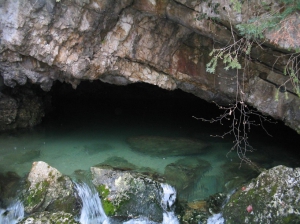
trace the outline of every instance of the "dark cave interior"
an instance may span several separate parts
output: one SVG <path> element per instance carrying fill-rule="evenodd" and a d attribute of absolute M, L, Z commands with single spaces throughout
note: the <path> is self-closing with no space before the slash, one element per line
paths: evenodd
<path fill-rule="evenodd" d="M 200 118 L 211 119 L 220 116 L 223 112 L 215 104 L 207 102 L 189 93 L 184 92 L 178 89 L 173 91 L 164 90 L 156 86 L 144 83 L 136 83 L 125 86 L 120 86 L 104 83 L 100 81 L 82 81 L 75 91 L 70 84 L 56 82 L 49 93 L 52 99 L 52 110 L 46 116 L 43 123 L 59 121 L 60 122 L 67 121 L 72 122 L 72 119 L 95 122 L 110 122 L 114 125 L 114 122 L 123 123 L 130 126 L 133 122 L 145 123 L 145 125 L 156 124 L 164 125 L 164 123 L 173 124 L 175 128 L 182 128 L 186 127 L 195 129 L 194 133 L 197 133 L 197 127 L 204 126 L 208 131 L 197 136 L 198 138 L 204 135 L 222 135 L 230 130 L 230 121 L 223 120 L 223 124 L 206 122 L 193 118 L 193 116 Z M 299 155 L 298 146 L 299 135 L 280 121 L 269 118 L 271 122 L 264 122 L 258 126 L 252 125 L 248 134 L 250 144 L 255 146 L 256 140 L 269 142 L 273 144 L 279 144 L 288 150 Z M 255 120 L 257 124 L 261 122 L 255 116 L 250 120 Z M 215 141 L 222 141 L 222 138 L 211 138 Z M 233 140 L 233 136 L 229 135 L 224 137 Z"/>

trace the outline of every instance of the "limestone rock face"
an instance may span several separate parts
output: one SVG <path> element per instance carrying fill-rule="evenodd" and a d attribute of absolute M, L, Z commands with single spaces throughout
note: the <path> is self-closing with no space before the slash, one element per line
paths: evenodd
<path fill-rule="evenodd" d="M 229 201 L 223 209 L 223 213 L 226 223 L 279 223 L 300 223 L 300 188 L 299 190 L 300 182 L 300 168 L 289 168 L 281 165 L 263 172 L 255 179 L 232 195 Z"/>
<path fill-rule="evenodd" d="M 27 180 L 29 184 L 28 189 L 24 191 L 24 205 L 26 213 L 31 213 L 39 211 L 44 211 L 47 207 L 47 211 L 58 212 L 56 211 L 74 212 L 76 201 L 74 195 L 73 184 L 70 178 L 61 174 L 58 170 L 50 166 L 44 162 L 40 161 L 33 163 L 32 168 L 28 176 Z"/>
<path fill-rule="evenodd" d="M 210 59 L 209 52 L 214 48 L 223 47 L 231 41 L 230 25 L 246 22 L 259 11 L 261 15 L 266 15 L 270 12 L 259 1 L 241 2 L 241 13 L 234 9 L 234 4 L 229 0 L 208 1 L 172 0 L 144 0 L 140 1 L 126 0 L 99 0 L 70 1 L 62 0 L 58 2 L 53 0 L 31 1 L 8 1 L 0 0 L 0 73 L 6 86 L 13 87 L 30 82 L 41 86 L 42 90 L 49 91 L 54 81 L 58 80 L 70 83 L 75 88 L 83 80 L 98 80 L 119 85 L 125 85 L 135 82 L 145 82 L 170 90 L 178 88 L 209 101 L 227 104 L 235 101 L 237 86 L 236 72 L 232 70 L 226 71 L 221 63 L 217 66 L 215 75 L 206 73 L 206 65 Z M 241 59 L 246 60 L 250 68 L 242 78 L 244 101 L 266 114 L 282 120 L 293 129 L 300 132 L 299 98 L 295 96 L 295 91 L 287 85 L 288 91 L 275 96 L 279 86 L 288 81 L 288 77 L 284 77 L 281 72 L 288 61 L 288 57 L 280 50 L 299 49 L 298 29 L 291 29 L 299 26 L 299 17 L 292 15 L 285 20 L 281 31 L 291 31 L 289 38 L 283 38 L 277 33 L 267 33 L 264 47 L 254 46 L 251 53 L 253 60 Z M 268 0 L 266 3 L 272 11 L 281 7 L 276 0 Z M 15 118 L 15 113 L 7 111 L 7 122 Z M 13 100 L 7 100 L 7 108 L 15 107 Z M 209 18 L 219 18 L 220 24 Z"/>

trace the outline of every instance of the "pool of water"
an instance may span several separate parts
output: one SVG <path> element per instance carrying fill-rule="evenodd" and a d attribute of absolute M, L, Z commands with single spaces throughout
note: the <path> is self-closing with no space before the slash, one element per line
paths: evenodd
<path fill-rule="evenodd" d="M 75 107 L 74 102 L 62 101 L 58 104 L 59 108 L 53 115 L 48 117 L 42 124 L 34 128 L 1 133 L 0 138 L 1 145 L 0 150 L 0 172 L 14 171 L 21 176 L 28 174 L 33 161 L 44 161 L 56 168 L 61 172 L 67 175 L 73 175 L 75 170 L 88 170 L 92 166 L 106 161 L 116 156 L 124 159 L 138 167 L 146 167 L 163 176 L 168 165 L 176 162 L 181 159 L 193 161 L 197 157 L 210 163 L 210 168 L 198 175 L 194 175 L 188 191 L 182 191 L 181 196 L 189 201 L 202 200 L 215 193 L 226 190 L 226 188 L 235 178 L 242 182 L 256 176 L 257 172 L 252 167 L 245 164 L 240 165 L 240 161 L 235 152 L 228 153 L 233 145 L 231 137 L 221 139 L 210 136 L 216 134 L 221 134 L 228 129 L 216 124 L 205 123 L 195 119 L 191 116 L 209 116 L 214 114 L 207 113 L 203 115 L 206 105 L 193 98 L 172 101 L 166 98 L 142 99 L 120 100 L 114 103 L 110 100 L 99 100 L 93 106 L 79 100 Z M 248 155 L 258 167 L 269 168 L 281 164 L 289 166 L 299 166 L 299 154 L 289 151 L 293 146 L 293 140 L 299 136 L 295 135 L 289 135 L 285 138 L 286 142 L 278 137 L 275 124 L 268 131 L 276 137 L 270 137 L 260 129 L 254 129 L 249 142 L 257 149 Z M 154 137 L 170 139 L 176 143 L 176 139 L 191 139 L 196 142 L 204 143 L 209 146 L 197 154 L 185 154 L 184 150 L 180 155 L 156 154 L 143 152 L 135 149 L 129 144 L 128 139 L 139 136 Z M 154 145 L 152 151 L 158 150 Z M 178 181 L 183 181 L 179 177 Z"/>

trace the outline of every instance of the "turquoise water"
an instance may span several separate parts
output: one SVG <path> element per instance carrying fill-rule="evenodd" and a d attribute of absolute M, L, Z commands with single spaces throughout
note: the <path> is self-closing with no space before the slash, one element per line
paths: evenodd
<path fill-rule="evenodd" d="M 217 108 L 200 100 L 193 96 L 179 91 L 171 92 L 149 86 L 117 87 L 101 84 L 101 91 L 94 93 L 93 88 L 74 90 L 69 89 L 62 91 L 62 85 L 55 88 L 52 97 L 55 110 L 46 117 L 41 125 L 31 129 L 0 133 L 1 146 L 0 151 L 0 172 L 14 171 L 21 176 L 26 175 L 30 170 L 33 161 L 44 161 L 67 175 L 73 175 L 75 170 L 88 170 L 91 166 L 101 163 L 115 156 L 125 159 L 139 168 L 146 167 L 163 176 L 166 166 L 179 160 L 184 159 L 193 161 L 196 157 L 211 163 L 210 168 L 194 176 L 187 190 L 181 190 L 181 197 L 190 201 L 197 200 L 202 200 L 217 192 L 229 190 L 231 184 L 237 185 L 257 175 L 255 170 L 243 163 L 240 168 L 240 161 L 234 152 L 228 154 L 232 146 L 232 137 L 223 139 L 210 137 L 215 134 L 221 134 L 228 129 L 220 125 L 205 123 L 195 119 L 191 116 L 208 117 L 220 113 Z M 261 168 L 269 168 L 281 164 L 289 166 L 299 166 L 299 153 L 288 150 L 293 148 L 294 141 L 299 136 L 279 125 L 271 125 L 268 131 L 276 137 L 270 137 L 260 129 L 254 129 L 249 141 L 257 150 L 249 155 L 254 163 Z M 197 155 L 182 154 L 175 156 L 168 156 L 167 154 L 151 155 L 138 150 L 133 150 L 127 139 L 139 136 L 156 137 L 170 139 L 189 139 L 209 145 Z M 285 138 L 282 133 L 288 134 Z M 153 147 L 154 151 L 158 149 Z"/>

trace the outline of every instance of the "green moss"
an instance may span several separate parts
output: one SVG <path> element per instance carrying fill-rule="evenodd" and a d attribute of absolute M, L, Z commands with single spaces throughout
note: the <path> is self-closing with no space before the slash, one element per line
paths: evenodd
<path fill-rule="evenodd" d="M 300 219 L 298 215 L 294 214 L 289 214 L 289 215 L 283 218 L 282 223 L 285 224 L 296 224 L 300 222 Z"/>
<path fill-rule="evenodd" d="M 277 186 L 275 183 L 275 185 L 271 187 L 271 193 L 270 193 L 272 197 L 277 191 Z"/>
<path fill-rule="evenodd" d="M 108 188 L 107 189 L 105 185 L 100 185 L 96 187 L 97 192 L 98 192 L 101 197 L 105 198 L 109 195 L 109 191 L 110 192 Z"/>
<path fill-rule="evenodd" d="M 101 200 L 103 209 L 105 213 L 109 216 L 113 216 L 114 215 L 116 211 L 115 212 L 115 207 L 111 202 L 106 199 L 107 200 Z"/>
<path fill-rule="evenodd" d="M 38 204 L 43 200 L 45 195 L 47 191 L 48 185 L 49 187 L 49 182 L 45 181 L 43 181 L 36 184 L 35 189 L 33 189 L 29 191 L 29 195 L 25 198 L 24 202 L 25 206 L 34 206 Z"/>
<path fill-rule="evenodd" d="M 100 195 L 103 209 L 107 216 L 113 216 L 115 213 L 117 209 L 113 204 L 108 197 L 108 196 L 110 192 L 108 188 L 107 189 L 105 185 L 98 185 L 100 186 L 96 187 L 97 191 L 99 194 Z"/>

